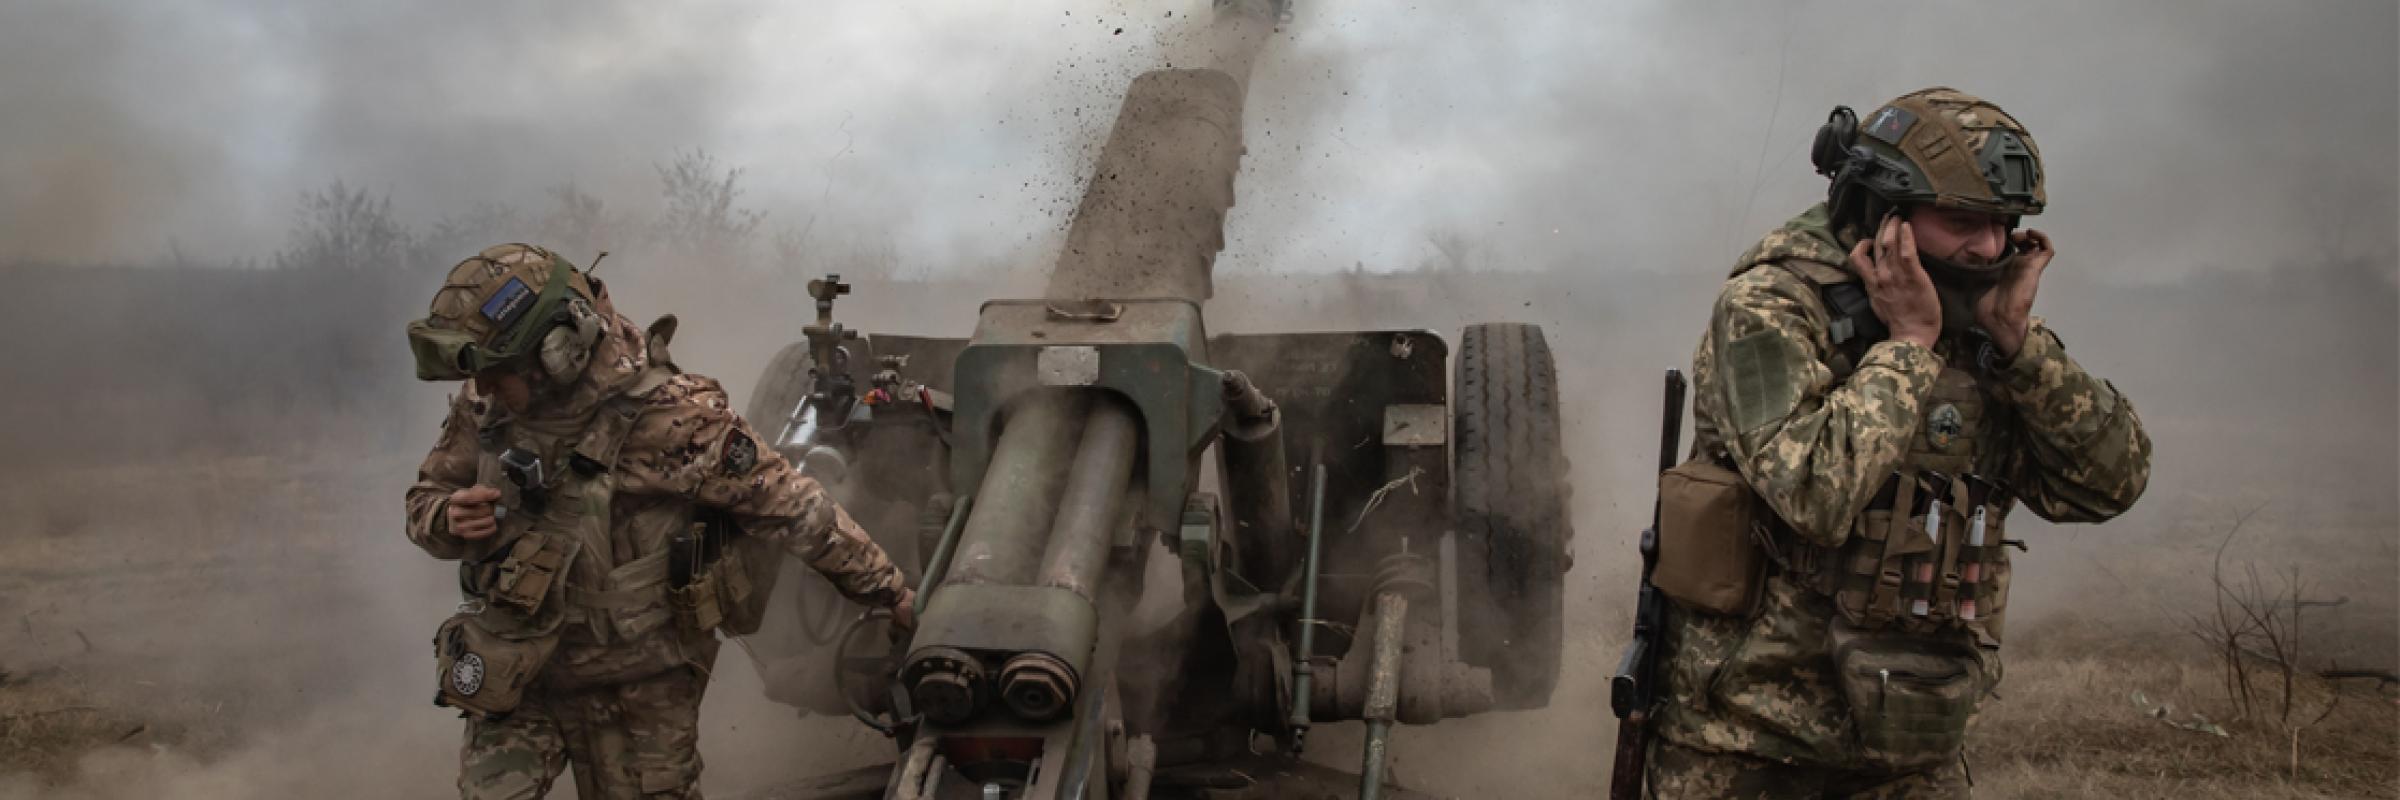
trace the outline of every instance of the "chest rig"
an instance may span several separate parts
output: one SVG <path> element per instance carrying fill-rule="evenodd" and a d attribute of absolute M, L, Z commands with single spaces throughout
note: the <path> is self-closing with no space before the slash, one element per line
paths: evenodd
<path fill-rule="evenodd" d="M 719 624 L 713 584 L 695 579 L 688 563 L 678 563 L 678 545 L 696 535 L 694 506 L 678 497 L 619 498 L 615 462 L 643 408 L 642 399 L 671 373 L 656 369 L 627 392 L 603 402 L 589 419 L 563 424 L 495 418 L 479 427 L 478 484 L 501 488 L 504 514 L 493 542 L 461 562 L 461 587 L 468 604 L 506 611 L 520 629 L 554 634 L 561 650 L 545 679 L 564 688 L 636 679 L 699 659 L 683 639 L 705 636 Z M 678 603 L 681 595 L 706 596 L 707 604 Z"/>
<path fill-rule="evenodd" d="M 577 649 L 566 640 L 596 641 L 617 631 L 593 625 L 595 605 L 586 596 L 592 586 L 609 586 L 613 548 L 611 524 L 615 479 L 609 468 L 639 412 L 639 406 L 621 397 L 604 405 L 588 426 L 511 424 L 493 414 L 477 421 L 479 455 L 476 484 L 500 489 L 497 535 L 470 543 L 458 566 L 462 604 L 434 635 L 438 687 L 434 702 L 479 718 L 494 719 L 513 713 L 538 680 L 570 685 L 580 676 L 552 668 Z"/>
<path fill-rule="evenodd" d="M 1946 364 L 1924 406 L 1924 416 L 1902 462 L 1854 521 L 1842 545 L 1826 549 L 1786 534 L 1781 563 L 1790 579 L 1830 597 L 1847 622 L 1862 629 L 1927 634 L 1963 628 L 1988 647 L 2000 644 L 2010 576 L 2005 519 L 2015 501 L 2002 480 L 2014 440 L 1987 377 L 1997 369 L 1998 352 L 1979 330 L 1964 336 L 1947 336 L 1936 345 Z M 1852 374 L 1869 349 L 1889 335 L 1873 311 L 1864 287 L 1841 270 L 1811 263 L 1793 271 L 1816 286 L 1832 320 L 1827 331 L 1833 355 L 1828 364 L 1837 383 Z"/>

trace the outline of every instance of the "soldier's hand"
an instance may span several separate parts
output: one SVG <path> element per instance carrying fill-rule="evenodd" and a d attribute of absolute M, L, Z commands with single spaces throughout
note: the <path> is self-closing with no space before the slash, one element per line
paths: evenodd
<path fill-rule="evenodd" d="M 893 606 L 891 610 L 893 624 L 897 630 L 908 631 L 913 631 L 916 623 L 916 618 L 914 606 L 915 598 L 915 590 L 908 588 L 903 588 L 898 599 Z"/>
<path fill-rule="evenodd" d="M 2006 265 L 2001 281 L 1977 299 L 1975 306 L 1977 322 L 1989 335 L 2004 357 L 2013 358 L 2029 334 L 2031 311 L 2038 288 L 2039 278 L 2056 254 L 2049 236 L 2037 230 L 2027 229 L 2013 233 L 2012 238 L 2020 253 Z"/>
<path fill-rule="evenodd" d="M 1873 239 L 1859 242 L 1850 253 L 1851 266 L 1864 284 L 1875 313 L 1888 326 L 1891 340 L 1911 341 L 1927 348 L 1934 344 L 1942 327 L 1941 303 L 1929 277 L 1920 264 L 1912 227 L 1895 215 L 1886 217 Z"/>
<path fill-rule="evenodd" d="M 443 506 L 450 534 L 463 539 L 476 540 L 487 538 L 498 532 L 498 520 L 494 511 L 502 493 L 495 487 L 472 486 L 452 492 Z"/>

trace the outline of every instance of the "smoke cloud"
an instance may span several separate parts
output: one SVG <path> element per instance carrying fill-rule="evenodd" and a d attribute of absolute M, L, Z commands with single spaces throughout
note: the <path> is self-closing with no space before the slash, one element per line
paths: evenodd
<path fill-rule="evenodd" d="M 2030 3 L 1968 8 L 1823 1 L 1799 3 L 1526 3 L 1455 9 L 1307 1 L 1259 65 L 1248 117 L 1250 153 L 1226 261 L 1231 269 L 1273 271 L 1405 267 L 1433 256 L 1427 230 L 1481 241 L 1484 259 L 1506 268 L 1681 270 L 1720 262 L 1820 190 L 1804 156 L 1812 129 L 1835 103 L 1865 108 L 1922 85 L 1951 84 L 1997 101 L 2032 126 L 2048 160 L 2052 213 L 2041 219 L 2068 255 L 2060 266 L 2117 280 L 2162 281 L 2199 271 L 2270 271 L 2298 260 L 2395 252 L 2395 7 L 2375 0 L 2312 3 L 2304 11 L 2235 2 Z M 282 240 L 296 196 L 337 178 L 393 196 L 400 213 L 421 225 L 489 203 L 529 206 L 570 182 L 621 206 L 640 206 L 656 184 L 652 166 L 695 146 L 743 167 L 772 228 L 887 231 L 911 270 L 944 273 L 1061 227 L 1126 77 L 1172 57 L 1178 23 L 1207 9 L 1121 2 L 780 4 L 760 2 L 332 5 L 229 0 L 92 4 L 36 0 L 0 10 L 0 262 L 261 258 Z"/>

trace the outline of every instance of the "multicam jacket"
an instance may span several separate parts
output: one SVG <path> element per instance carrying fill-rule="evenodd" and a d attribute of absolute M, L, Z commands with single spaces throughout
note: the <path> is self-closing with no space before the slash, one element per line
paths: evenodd
<path fill-rule="evenodd" d="M 1853 362 L 1835 346 L 1834 321 L 1819 286 L 1853 280 L 1845 268 L 1848 247 L 1832 233 L 1822 204 L 1789 221 L 1745 254 L 1722 290 L 1693 361 L 1695 454 L 1723 454 L 1778 518 L 1780 535 L 1824 548 L 1839 547 L 1888 477 L 1903 465 L 1946 454 L 2009 487 L 2001 511 L 2017 501 L 2053 522 L 2098 522 L 2125 511 L 2146 487 L 2151 445 L 2130 403 L 2112 385 L 2085 372 L 2038 319 L 2015 358 L 1978 372 L 1963 340 L 1947 332 L 1933 349 L 1897 340 L 1877 342 Z M 1793 764 L 1855 769 L 1862 762 L 1849 712 L 1835 683 L 1829 631 L 1837 610 L 1828 596 L 1779 571 L 1770 573 L 1757 611 L 1746 617 L 1675 609 L 1668 627 L 1665 693 L 1657 728 L 1668 741 L 1707 751 L 1736 752 Z M 1996 683 L 2001 610 L 1996 597 L 1989 619 L 1972 626 Z M 1999 562 L 1992 580 L 2004 598 L 2008 564 Z M 1966 413 L 1935 399 L 1965 396 Z"/>
<path fill-rule="evenodd" d="M 700 506 L 726 510 L 746 534 L 774 541 L 833 581 L 844 594 L 862 603 L 887 606 L 902 593 L 902 573 L 815 481 L 798 473 L 731 410 L 726 392 L 712 378 L 654 368 L 650 343 L 632 321 L 613 315 L 585 374 L 574 386 L 543 398 L 532 413 L 513 419 L 495 401 L 478 395 L 470 382 L 454 399 L 439 439 L 407 493 L 407 536 L 437 558 L 455 560 L 471 554 L 472 545 L 448 532 L 444 503 L 453 490 L 488 483 L 493 446 L 482 441 L 495 429 L 536 446 L 569 440 L 611 412 L 632 415 L 605 480 L 610 486 L 605 545 L 587 546 L 568 572 L 569 622 L 563 643 L 541 675 L 555 684 L 576 685 L 630 681 L 679 664 L 708 665 L 716 649 L 708 631 L 679 631 L 664 610 L 663 588 L 655 578 L 641 581 L 641 592 L 611 591 L 627 585 L 626 572 L 663 562 L 662 549 L 672 535 L 687 527 Z M 552 465 L 568 463 L 567 453 L 554 446 L 542 456 Z"/>

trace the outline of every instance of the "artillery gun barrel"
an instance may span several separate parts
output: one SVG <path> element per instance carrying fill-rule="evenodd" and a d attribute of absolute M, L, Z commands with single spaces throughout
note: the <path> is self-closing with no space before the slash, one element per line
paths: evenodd
<path fill-rule="evenodd" d="M 1029 584 L 1034 578 L 1059 509 L 1070 460 L 1078 446 L 1083 421 L 1089 414 L 1090 394 L 1073 390 L 1048 390 L 1028 394 L 1005 416 L 991 466 L 985 473 L 946 584 Z"/>
<path fill-rule="evenodd" d="M 1234 182 L 1243 150 L 1241 114 L 1253 64 L 1289 10 L 1289 0 L 1216 0 L 1208 24 L 1170 46 L 1169 63 L 1202 66 L 1156 70 L 1135 77 L 1092 172 L 1047 289 L 1048 299 L 1181 299 L 1199 302 L 1211 297 L 1213 260 L 1224 245 L 1224 216 L 1235 201 Z"/>
<path fill-rule="evenodd" d="M 962 743 L 949 755 L 960 774 L 1004 775 L 1024 782 L 1021 797 L 1084 797 L 1094 781 L 1124 781 L 1124 795 L 1139 796 L 1155 763 L 1132 747 L 1112 758 L 1103 722 L 1123 713 L 1117 698 L 1126 592 L 1139 592 L 1139 567 L 1112 576 L 1112 556 L 1131 528 L 1180 534 L 1217 529 L 1214 504 L 1191 504 L 1204 447 L 1225 428 L 1241 441 L 1234 462 L 1258 473 L 1230 492 L 1259 510 L 1243 512 L 1256 527 L 1291 532 L 1291 502 L 1278 414 L 1264 393 L 1209 366 L 1207 333 L 1201 319 L 1242 153 L 1242 108 L 1249 67 L 1288 9 L 1278 0 L 1215 0 L 1212 19 L 1185 43 L 1201 51 L 1169 63 L 1204 67 L 1152 71 L 1134 78 L 1090 176 L 1041 300 L 996 300 L 984 305 L 974 336 L 953 360 L 952 489 L 972 499 L 943 576 L 936 577 L 898 677 L 926 725 L 917 735 Z M 928 758 L 891 776 L 905 785 L 934 779 Z M 1001 739 L 1013 743 L 999 750 L 975 749 Z M 1210 603 L 1203 574 L 1196 600 Z M 1159 654 L 1160 663 L 1179 663 L 1181 654 Z"/>
<path fill-rule="evenodd" d="M 1070 589 L 1088 600 L 1093 600 L 1114 532 L 1122 518 L 1122 502 L 1131 481 L 1140 428 L 1133 412 L 1115 398 L 1103 398 L 1092 404 L 1041 563 L 1041 580 L 1044 585 Z"/>
<path fill-rule="evenodd" d="M 1223 245 L 1223 219 L 1234 200 L 1234 180 L 1241 154 L 1242 85 L 1226 72 L 1207 69 L 1163 69 L 1135 77 L 1089 181 L 1048 286 L 1047 297 L 1055 300 L 1152 298 L 1203 301 L 1211 296 L 1213 260 Z"/>

